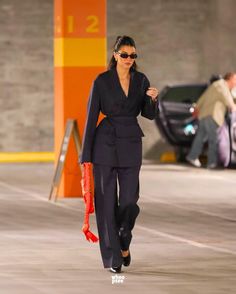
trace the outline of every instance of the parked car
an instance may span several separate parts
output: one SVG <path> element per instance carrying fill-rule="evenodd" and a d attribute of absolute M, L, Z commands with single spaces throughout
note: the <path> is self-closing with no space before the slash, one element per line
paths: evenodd
<path fill-rule="evenodd" d="M 212 80 L 208 83 L 196 84 L 188 84 L 167 86 L 159 93 L 159 112 L 156 117 L 155 121 L 161 133 L 164 137 L 175 149 L 178 161 L 185 161 L 185 157 L 190 149 L 193 140 L 198 128 L 198 120 L 195 114 L 195 105 L 200 96 L 206 89 Z M 230 159 L 229 166 L 236 164 L 236 127 L 234 122 L 233 124 L 230 118 L 227 120 L 227 124 L 229 131 L 229 147 Z"/>

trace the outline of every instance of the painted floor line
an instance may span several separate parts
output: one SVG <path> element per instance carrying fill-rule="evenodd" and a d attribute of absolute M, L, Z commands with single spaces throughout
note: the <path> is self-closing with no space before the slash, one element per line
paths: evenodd
<path fill-rule="evenodd" d="M 140 225 L 137 225 L 136 227 L 147 232 L 150 232 L 150 234 L 156 235 L 176 241 L 184 243 L 186 243 L 195 247 L 202 248 L 204 248 L 212 250 L 216 252 L 225 253 L 233 255 L 236 255 L 236 251 L 234 251 L 227 249 L 215 246 L 213 246 L 198 242 L 188 239 L 184 238 L 174 235 L 166 233 L 148 228 L 144 227 Z"/>
<path fill-rule="evenodd" d="M 79 211 L 84 212 L 84 211 L 81 207 L 81 211 L 78 206 L 78 208 L 74 208 L 67 205 L 66 204 L 52 201 L 49 201 L 46 197 L 42 197 L 40 194 L 26 190 L 26 189 L 19 188 L 8 184 L 4 182 L 0 181 L 0 186 L 7 188 L 12 191 L 23 194 L 27 195 L 41 201 L 43 201 L 52 205 L 53 205 L 65 208 L 66 209 L 78 212 Z"/>
<path fill-rule="evenodd" d="M 204 248 L 212 250 L 216 252 L 225 253 L 233 255 L 236 255 L 236 252 L 231 250 L 215 246 L 208 245 L 203 243 L 197 242 L 196 241 L 184 238 L 174 235 L 159 231 L 145 227 L 140 225 L 136 225 L 136 227 L 140 229 L 150 233 L 151 234 L 159 236 L 176 241 L 188 244 L 192 246 L 200 248 Z M 11 190 L 17 191 L 21 193 L 24 193 L 28 195 L 38 199 L 39 200 L 45 201 L 51 204 L 64 208 L 75 211 L 81 211 L 77 208 L 73 208 L 66 205 L 53 202 L 49 201 L 45 198 L 36 193 L 28 191 L 27 190 L 16 187 L 12 187 L 12 185 L 9 185 L 1 181 L 0 180 L 0 185 L 10 189 Z"/>
<path fill-rule="evenodd" d="M 224 220 L 236 222 L 236 219 L 230 218 L 226 216 L 222 215 L 216 213 L 203 210 L 188 208 L 185 207 L 180 205 L 168 202 L 158 199 L 156 199 L 156 196 L 148 194 L 142 194 L 144 195 L 144 199 L 148 199 L 150 201 L 163 204 L 165 205 L 172 206 L 178 208 L 182 210 L 204 214 L 215 217 L 220 218 Z"/>

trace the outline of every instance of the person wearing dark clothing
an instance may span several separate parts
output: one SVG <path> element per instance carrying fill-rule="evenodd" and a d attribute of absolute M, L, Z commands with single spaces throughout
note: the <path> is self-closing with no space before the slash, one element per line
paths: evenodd
<path fill-rule="evenodd" d="M 109 70 L 98 75 L 93 84 L 89 97 L 87 118 L 83 140 L 80 163 L 84 164 L 89 162 L 93 163 L 94 180 L 95 188 L 94 195 L 96 216 L 100 247 L 104 268 L 110 268 L 110 272 L 120 272 L 122 265 L 126 266 L 130 264 L 131 256 L 129 248 L 132 237 L 132 232 L 139 210 L 137 203 L 139 196 L 139 173 L 142 161 L 142 139 L 144 135 L 136 119 L 139 114 L 149 119 L 154 119 L 158 108 L 157 100 L 158 92 L 156 88 L 150 87 L 149 79 L 142 73 L 137 71 L 135 60 L 137 56 L 135 43 L 133 39 L 127 36 L 117 37 L 112 58 L 109 65 Z M 97 126 L 98 117 L 100 112 L 106 116 Z"/>

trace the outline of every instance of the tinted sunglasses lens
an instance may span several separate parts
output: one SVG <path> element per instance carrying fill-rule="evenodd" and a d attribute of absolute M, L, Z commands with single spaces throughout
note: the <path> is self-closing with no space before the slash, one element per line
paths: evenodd
<path fill-rule="evenodd" d="M 121 58 L 127 59 L 129 57 L 132 59 L 136 59 L 137 58 L 137 54 L 135 53 L 133 53 L 129 55 L 126 53 L 121 53 L 119 54 Z"/>
<path fill-rule="evenodd" d="M 129 55 L 126 53 L 122 53 L 121 52 L 120 57 L 123 58 L 127 59 Z"/>
<path fill-rule="evenodd" d="M 130 55 L 131 60 L 132 59 L 136 59 L 137 58 L 137 54 L 134 53 Z"/>

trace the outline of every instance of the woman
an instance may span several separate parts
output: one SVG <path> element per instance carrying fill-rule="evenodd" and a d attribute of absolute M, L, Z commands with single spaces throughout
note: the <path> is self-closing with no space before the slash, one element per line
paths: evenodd
<path fill-rule="evenodd" d="M 142 157 L 142 142 L 143 132 L 139 126 L 136 117 L 140 114 L 149 119 L 154 119 L 158 92 L 156 88 L 150 87 L 149 81 L 144 74 L 136 70 L 136 64 L 135 60 L 137 56 L 135 43 L 133 39 L 127 36 L 123 36 L 117 38 L 114 48 L 114 52 L 109 65 L 109 70 L 99 75 L 94 82 L 91 91 L 88 106 L 88 111 L 80 161 L 83 165 L 92 161 L 93 166 L 95 189 L 95 207 L 99 238 L 100 247 L 103 263 L 105 268 L 110 268 L 111 272 L 120 273 L 122 265 L 127 266 L 130 264 L 131 256 L 129 248 L 132 236 L 131 232 L 135 224 L 135 220 L 139 213 L 139 208 L 137 204 L 139 196 L 139 174 Z M 96 128 L 97 122 L 100 111 L 106 116 Z M 119 198 L 117 195 L 117 182 L 119 185 Z"/>

